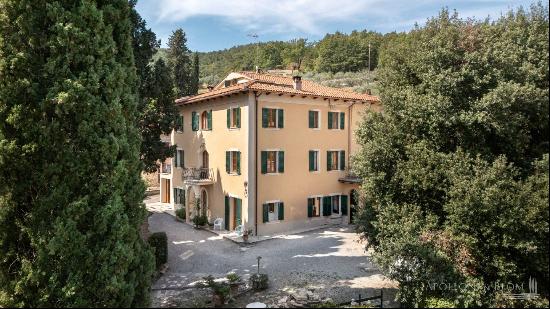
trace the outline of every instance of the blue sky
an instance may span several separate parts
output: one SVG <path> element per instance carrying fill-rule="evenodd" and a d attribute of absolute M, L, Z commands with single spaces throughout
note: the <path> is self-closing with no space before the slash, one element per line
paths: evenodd
<path fill-rule="evenodd" d="M 521 6 L 528 8 L 533 1 L 485 0 L 446 1 L 424 0 L 397 0 L 391 1 L 371 0 L 159 0 L 138 0 L 137 10 L 162 41 L 162 45 L 166 46 L 168 38 L 174 29 L 183 28 L 187 35 L 189 48 L 194 51 L 208 51 L 224 49 L 237 45 L 256 42 L 248 35 L 257 33 L 259 41 L 282 40 L 286 41 L 295 38 L 306 38 L 310 41 L 319 40 L 327 33 L 338 31 L 345 32 L 367 29 L 381 32 L 406 31 L 412 28 L 416 22 L 423 24 L 428 17 L 435 16 L 444 7 L 457 10 L 462 17 L 473 17 L 478 18 L 497 17 L 509 10 Z"/>

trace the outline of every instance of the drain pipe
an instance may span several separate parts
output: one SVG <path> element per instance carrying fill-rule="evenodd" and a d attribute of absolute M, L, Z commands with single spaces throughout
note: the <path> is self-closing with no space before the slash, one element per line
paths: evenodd
<path fill-rule="evenodd" d="M 256 92 L 258 91 L 254 91 L 254 106 L 255 120 L 254 127 L 255 133 L 254 137 L 255 141 L 254 155 L 255 177 L 255 184 L 254 188 L 255 194 L 254 193 L 255 199 L 255 236 L 258 236 L 258 186 L 259 182 L 258 165 L 258 112 L 258 97 L 262 96 Z"/>

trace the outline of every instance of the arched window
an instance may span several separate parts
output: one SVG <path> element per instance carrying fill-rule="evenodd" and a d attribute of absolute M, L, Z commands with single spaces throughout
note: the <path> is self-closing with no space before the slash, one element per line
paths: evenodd
<path fill-rule="evenodd" d="M 208 196 L 206 190 L 203 189 L 201 193 L 201 201 L 200 199 L 201 207 L 201 215 L 206 216 L 207 216 L 208 212 Z"/>
<path fill-rule="evenodd" d="M 205 149 L 202 154 L 202 167 L 205 168 L 209 168 L 209 155 L 207 151 Z"/>

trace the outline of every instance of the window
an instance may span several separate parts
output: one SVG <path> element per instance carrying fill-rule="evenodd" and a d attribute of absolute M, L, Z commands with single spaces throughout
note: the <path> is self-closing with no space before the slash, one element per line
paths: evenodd
<path fill-rule="evenodd" d="M 331 196 L 332 214 L 335 215 L 340 215 L 340 195 L 334 195 L 336 196 Z"/>
<path fill-rule="evenodd" d="M 320 217 L 321 213 L 321 208 L 322 198 L 320 197 L 311 197 L 313 198 L 308 198 L 308 217 Z"/>
<path fill-rule="evenodd" d="M 183 116 L 182 115 L 178 115 L 176 119 L 175 128 L 176 132 L 183 132 L 184 128 Z"/>
<path fill-rule="evenodd" d="M 227 128 L 232 128 L 232 129 L 241 127 L 241 119 L 240 107 L 235 107 L 237 108 L 231 108 L 227 110 Z"/>
<path fill-rule="evenodd" d="M 207 130 L 208 128 L 208 113 L 209 112 L 205 111 L 201 114 L 201 129 L 203 130 Z"/>
<path fill-rule="evenodd" d="M 272 222 L 284 220 L 284 203 L 279 201 L 274 201 L 272 202 L 268 202 L 264 204 L 263 205 L 263 221 L 264 223 L 268 222 Z"/>
<path fill-rule="evenodd" d="M 240 175 L 240 157 L 241 155 L 240 151 L 227 151 L 226 154 L 226 172 L 229 174 L 233 174 Z"/>
<path fill-rule="evenodd" d="M 175 166 L 180 168 L 183 167 L 184 167 L 184 151 L 180 149 L 178 149 L 177 151 L 176 149 Z"/>
<path fill-rule="evenodd" d="M 328 129 L 344 129 L 345 117 L 345 113 L 343 112 L 328 112 Z"/>
<path fill-rule="evenodd" d="M 284 126 L 284 113 L 283 109 L 267 108 L 262 108 L 262 127 L 265 128 L 283 128 Z"/>
<path fill-rule="evenodd" d="M 284 151 L 280 151 L 261 151 L 261 170 L 262 174 L 284 173 Z"/>
<path fill-rule="evenodd" d="M 320 116 L 320 112 L 318 111 L 309 111 L 309 119 L 308 117 L 309 128 L 319 129 L 320 127 L 320 122 L 319 118 Z"/>
<path fill-rule="evenodd" d="M 179 188 L 174 188 L 174 203 L 177 204 L 185 204 L 185 192 L 183 189 Z"/>
<path fill-rule="evenodd" d="M 310 150 L 309 153 L 309 171 L 319 171 L 319 151 L 314 150 Z"/>
<path fill-rule="evenodd" d="M 327 171 L 340 170 L 345 170 L 345 151 L 327 151 Z"/>
<path fill-rule="evenodd" d="M 193 111 L 192 114 L 192 131 L 198 131 L 199 127 L 199 117 L 196 111 Z"/>

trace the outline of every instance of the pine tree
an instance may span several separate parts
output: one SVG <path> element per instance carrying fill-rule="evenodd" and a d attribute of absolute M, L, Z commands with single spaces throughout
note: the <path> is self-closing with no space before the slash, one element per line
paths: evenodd
<path fill-rule="evenodd" d="M 190 87 L 191 81 L 189 51 L 186 45 L 187 41 L 185 33 L 182 29 L 176 29 L 169 38 L 168 47 L 168 54 L 167 52 L 168 61 L 173 73 L 175 93 L 177 97 L 180 97 L 190 95 Z"/>
<path fill-rule="evenodd" d="M 198 93 L 199 87 L 200 71 L 199 66 L 200 66 L 198 53 L 195 52 L 193 56 L 193 69 L 191 77 L 191 80 L 190 95 L 194 95 Z"/>
<path fill-rule="evenodd" d="M 154 172 L 158 170 L 158 163 L 173 155 L 176 147 L 168 147 L 161 139 L 161 135 L 166 135 L 171 133 L 176 115 L 176 110 L 173 103 L 175 98 L 172 87 L 172 78 L 164 62 L 152 64 L 152 58 L 157 53 L 160 46 L 160 42 L 153 31 L 148 27 L 135 8 L 137 0 L 131 0 L 130 4 L 131 8 L 132 36 L 133 50 L 137 72 L 139 89 L 138 107 L 139 119 L 139 129 L 141 136 L 140 156 L 146 172 Z"/>
<path fill-rule="evenodd" d="M 171 74 L 170 70 L 162 59 L 158 59 L 153 63 L 153 68 L 149 70 L 149 74 L 143 84 L 144 93 L 147 93 L 142 99 L 143 105 L 140 111 L 140 129 L 142 138 L 141 151 L 141 158 L 146 172 L 155 172 L 158 168 L 157 162 L 172 156 L 175 150 L 175 145 L 168 147 L 160 138 L 161 135 L 170 133 L 173 129 L 174 119 L 177 112 L 175 108 Z"/>
<path fill-rule="evenodd" d="M 0 306 L 51 307 L 121 307 L 147 305 L 154 259 L 149 248 L 139 237 L 138 228 L 145 218 L 146 212 L 143 204 L 144 186 L 140 178 L 141 164 L 139 160 L 140 137 L 137 128 L 137 80 L 132 51 L 130 9 L 128 0 L 94 1 L 0 0 Z"/>

